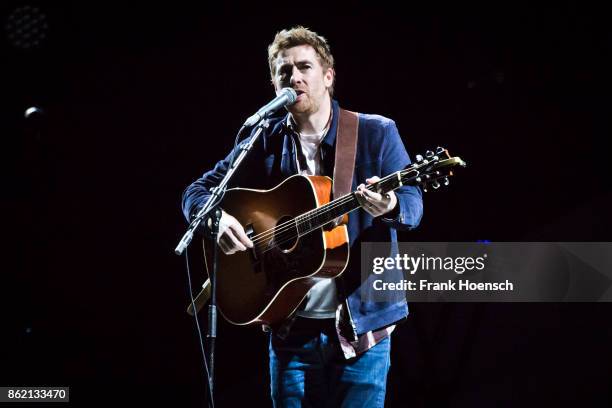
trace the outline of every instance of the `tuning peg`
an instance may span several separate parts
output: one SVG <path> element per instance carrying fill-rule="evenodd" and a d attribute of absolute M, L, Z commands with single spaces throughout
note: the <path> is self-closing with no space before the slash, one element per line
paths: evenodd
<path fill-rule="evenodd" d="M 419 154 L 417 154 L 416 157 L 416 161 L 419 162 L 423 161 L 423 156 Z"/>
<path fill-rule="evenodd" d="M 425 156 L 429 158 L 433 157 L 434 153 L 432 151 L 428 150 L 429 151 L 426 151 L 425 155 L 427 155 Z"/>
<path fill-rule="evenodd" d="M 427 184 L 424 184 L 423 187 L 423 192 L 427 193 L 428 191 Z"/>
<path fill-rule="evenodd" d="M 444 150 L 447 150 L 442 147 L 438 146 L 436 149 L 436 153 L 438 154 L 442 154 L 444 152 L 446 151 Z"/>
<path fill-rule="evenodd" d="M 440 186 L 440 185 L 438 181 L 434 181 L 431 185 L 434 190 L 437 190 Z"/>
<path fill-rule="evenodd" d="M 443 185 L 446 186 L 447 186 L 451 183 L 450 182 L 448 177 L 444 177 L 443 181 Z"/>

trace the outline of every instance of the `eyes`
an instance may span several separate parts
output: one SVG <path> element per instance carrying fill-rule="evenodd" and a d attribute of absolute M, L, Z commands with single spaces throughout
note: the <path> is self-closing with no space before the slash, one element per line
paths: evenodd
<path fill-rule="evenodd" d="M 281 80 L 285 80 L 290 77 L 293 72 L 293 69 L 294 65 L 292 65 L 287 64 L 281 66 L 278 71 L 278 75 Z M 295 65 L 300 71 L 300 72 L 305 73 L 312 69 L 312 67 L 313 67 L 311 63 L 299 63 Z"/>

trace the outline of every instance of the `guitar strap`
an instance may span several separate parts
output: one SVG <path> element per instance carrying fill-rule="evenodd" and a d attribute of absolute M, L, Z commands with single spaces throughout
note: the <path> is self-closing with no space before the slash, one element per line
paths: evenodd
<path fill-rule="evenodd" d="M 356 153 L 358 134 L 358 113 L 342 109 L 340 109 L 336 139 L 335 160 L 333 176 L 332 199 L 336 199 L 349 193 L 352 191 L 352 185 L 354 170 Z"/>
<path fill-rule="evenodd" d="M 358 136 L 358 113 L 342 109 L 340 109 L 338 128 L 336 139 L 336 149 L 333 180 L 332 200 L 338 198 L 351 192 L 355 165 L 356 152 Z M 337 291 L 345 297 L 346 290 L 343 276 L 336 278 Z M 345 333 L 354 333 L 346 328 L 350 325 L 345 317 L 340 320 L 338 329 Z M 345 299 L 341 309 L 341 316 L 344 316 L 348 307 L 348 300 Z M 346 216 L 338 218 L 335 224 L 339 225 Z M 344 338 L 353 338 L 347 334 Z M 355 333 L 354 338 L 357 340 Z"/>

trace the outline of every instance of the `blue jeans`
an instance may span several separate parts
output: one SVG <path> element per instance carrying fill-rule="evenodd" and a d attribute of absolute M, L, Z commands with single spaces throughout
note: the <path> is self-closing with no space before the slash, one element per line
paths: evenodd
<path fill-rule="evenodd" d="M 292 328 L 287 338 L 283 340 L 272 334 L 270 338 L 269 354 L 270 360 L 271 396 L 275 407 L 384 407 L 387 374 L 390 366 L 390 336 L 366 352 L 354 358 L 346 360 L 341 350 L 335 330 L 334 319 L 319 320 L 298 318 Z"/>

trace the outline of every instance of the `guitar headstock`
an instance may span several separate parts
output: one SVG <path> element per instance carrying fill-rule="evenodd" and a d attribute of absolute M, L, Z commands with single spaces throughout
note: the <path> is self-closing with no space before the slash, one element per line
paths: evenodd
<path fill-rule="evenodd" d="M 452 169 L 457 166 L 465 167 L 466 163 L 458 156 L 452 158 L 447 149 L 438 146 L 435 151 L 426 151 L 425 156 L 419 155 L 416 156 L 416 161 L 401 172 L 402 183 L 412 185 L 420 185 L 426 193 L 429 188 L 436 190 L 443 186 L 449 185 L 449 177 L 453 175 Z"/>

